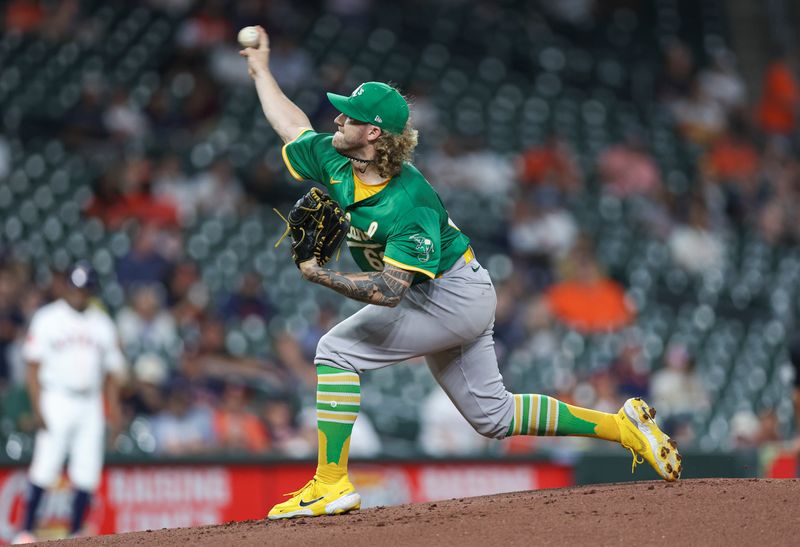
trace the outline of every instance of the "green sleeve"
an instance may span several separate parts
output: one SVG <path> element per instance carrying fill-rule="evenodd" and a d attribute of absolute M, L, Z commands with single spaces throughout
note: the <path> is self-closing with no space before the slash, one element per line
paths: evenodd
<path fill-rule="evenodd" d="M 407 222 L 401 224 L 395 232 L 388 237 L 384 254 L 384 261 L 400 268 L 421 273 L 433 279 L 438 272 L 441 252 L 441 232 L 438 214 L 432 209 L 425 207 L 420 207 L 413 210 L 405 216 Z"/>
<path fill-rule="evenodd" d="M 326 184 L 329 178 L 329 163 L 338 156 L 332 145 L 332 135 L 317 133 L 310 129 L 303 131 L 293 140 L 285 144 L 282 149 L 282 156 L 285 164 L 293 178 L 301 181 L 308 180 Z"/>

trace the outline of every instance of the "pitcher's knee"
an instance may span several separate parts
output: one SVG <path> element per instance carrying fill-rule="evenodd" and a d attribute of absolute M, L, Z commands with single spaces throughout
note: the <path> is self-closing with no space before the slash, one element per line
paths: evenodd
<path fill-rule="evenodd" d="M 508 426 L 486 418 L 482 420 L 471 420 L 470 423 L 477 433 L 485 437 L 492 439 L 501 439 L 505 437 Z"/>
<path fill-rule="evenodd" d="M 337 338 L 331 334 L 332 331 L 329 332 L 322 336 L 318 343 L 314 364 L 319 365 L 326 365 L 344 370 L 358 372 L 350 364 L 346 362 L 336 349 L 341 346 L 337 342 Z"/>
<path fill-rule="evenodd" d="M 325 362 L 334 360 L 334 354 L 333 345 L 330 339 L 329 332 L 321 337 L 317 345 L 315 360 L 315 363 Z"/>

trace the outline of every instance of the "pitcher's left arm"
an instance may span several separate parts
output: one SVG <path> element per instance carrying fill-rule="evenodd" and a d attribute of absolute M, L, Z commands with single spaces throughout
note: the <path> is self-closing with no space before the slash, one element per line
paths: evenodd
<path fill-rule="evenodd" d="M 333 271 L 319 266 L 314 258 L 299 264 L 302 275 L 307 280 L 329 288 L 352 299 L 371 304 L 392 307 L 397 306 L 411 285 L 415 274 L 390 264 L 386 264 L 383 270 L 378 272 L 357 272 L 349 273 Z"/>

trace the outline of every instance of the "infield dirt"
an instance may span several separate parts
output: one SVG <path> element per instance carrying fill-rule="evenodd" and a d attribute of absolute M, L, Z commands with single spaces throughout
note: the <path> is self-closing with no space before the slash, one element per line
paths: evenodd
<path fill-rule="evenodd" d="M 692 546 L 721 545 L 798 545 L 800 541 L 800 480 L 734 479 L 694 479 L 674 483 L 654 482 L 622 483 L 524 492 L 364 510 L 340 516 L 274 521 L 248 521 L 196 528 L 158 530 L 66 541 L 62 545 L 127 547 L 156 545 L 219 546 L 314 546 L 337 547 L 400 545 L 456 546 L 561 545 L 647 545 Z"/>

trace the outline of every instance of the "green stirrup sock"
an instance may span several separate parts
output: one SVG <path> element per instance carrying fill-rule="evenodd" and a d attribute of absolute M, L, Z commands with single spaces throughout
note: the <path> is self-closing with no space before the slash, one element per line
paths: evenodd
<path fill-rule="evenodd" d="M 519 435 L 554 436 L 584 436 L 601 438 L 607 440 L 619 442 L 620 438 L 619 428 L 612 414 L 597 411 L 569 405 L 546 395 L 532 394 L 513 394 L 514 414 L 506 436 Z"/>
<path fill-rule="evenodd" d="M 319 442 L 317 476 L 322 482 L 332 484 L 347 475 L 350 437 L 360 408 L 360 378 L 356 373 L 324 365 L 317 365 L 318 382 L 317 389 L 317 418 Z"/>

